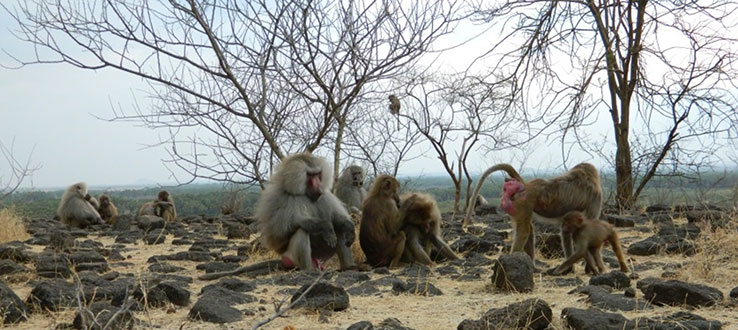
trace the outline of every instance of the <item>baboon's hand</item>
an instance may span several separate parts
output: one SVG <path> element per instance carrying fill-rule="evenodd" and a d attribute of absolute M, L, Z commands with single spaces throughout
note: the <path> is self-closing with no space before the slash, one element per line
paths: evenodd
<path fill-rule="evenodd" d="M 353 243 L 355 239 L 355 232 L 353 231 L 345 231 L 344 234 L 345 245 L 347 246 L 351 246 Z"/>
<path fill-rule="evenodd" d="M 332 249 L 336 247 L 338 239 L 337 240 L 337 235 L 332 231 L 328 231 L 330 232 L 325 232 L 323 235 L 323 239 L 328 247 Z"/>

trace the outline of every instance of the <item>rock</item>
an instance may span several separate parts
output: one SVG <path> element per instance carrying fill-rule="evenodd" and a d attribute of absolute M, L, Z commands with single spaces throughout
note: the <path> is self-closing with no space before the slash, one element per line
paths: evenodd
<path fill-rule="evenodd" d="M 732 289 L 731 290 L 729 294 L 729 297 L 734 298 L 738 298 L 738 287 L 736 287 Z"/>
<path fill-rule="evenodd" d="M 552 317 L 552 311 L 547 302 L 536 298 L 532 298 L 523 301 L 519 303 L 515 303 L 503 308 L 491 309 L 486 312 L 481 319 L 490 329 L 526 329 L 539 330 L 547 329 L 551 323 Z"/>
<path fill-rule="evenodd" d="M 573 290 L 569 293 L 587 294 L 589 303 L 598 308 L 613 311 L 629 311 L 650 309 L 650 306 L 645 301 L 633 299 L 620 294 L 614 294 L 603 288 L 609 288 L 609 286 L 601 286 L 590 285 Z"/>
<path fill-rule="evenodd" d="M 367 321 L 359 321 L 349 326 L 346 330 L 373 330 L 375 329 L 372 323 Z"/>
<path fill-rule="evenodd" d="M 493 271 L 492 282 L 495 287 L 504 291 L 529 292 L 533 290 L 534 286 L 533 275 L 534 267 L 532 261 L 528 255 L 522 252 L 514 252 L 514 253 L 502 255 L 497 259 L 493 265 Z"/>
<path fill-rule="evenodd" d="M 95 330 L 114 330 L 133 329 L 135 320 L 133 314 L 130 310 L 120 311 L 123 307 L 114 307 L 108 302 L 94 302 L 86 311 L 85 316 L 77 312 L 74 319 L 73 324 L 74 329 Z"/>
<path fill-rule="evenodd" d="M 392 292 L 396 295 L 403 293 L 408 293 L 416 295 L 425 296 L 433 296 L 442 295 L 443 293 L 431 283 L 426 282 L 410 281 L 406 282 L 399 280 L 395 280 L 392 284 Z"/>
<path fill-rule="evenodd" d="M 167 263 L 153 263 L 148 267 L 150 272 L 159 273 L 172 273 L 186 271 L 186 269 L 182 267 L 175 266 L 171 264 Z"/>
<path fill-rule="evenodd" d="M 314 285 L 312 289 L 309 290 L 301 300 L 294 305 L 294 308 L 325 309 L 335 311 L 342 311 L 349 307 L 349 296 L 343 288 L 335 286 L 324 281 L 320 281 Z M 291 303 L 294 303 L 309 287 L 309 285 L 304 285 L 291 297 Z"/>
<path fill-rule="evenodd" d="M 561 235 L 554 233 L 542 233 L 536 237 L 536 242 L 542 255 L 549 259 L 560 258 L 564 256 L 563 246 L 561 240 Z"/>
<path fill-rule="evenodd" d="M 30 261 L 35 257 L 34 254 L 29 251 L 27 251 L 28 247 L 24 243 L 16 241 L 0 244 L 0 259 L 7 259 L 15 262 L 22 263 L 26 263 Z"/>
<path fill-rule="evenodd" d="M 22 322 L 27 320 L 26 316 L 31 313 L 24 302 L 17 296 L 13 290 L 0 280 L 0 315 L 2 315 L 3 323 L 8 324 Z"/>
<path fill-rule="evenodd" d="M 76 303 L 76 297 L 77 291 L 74 285 L 58 279 L 52 280 L 45 280 L 38 283 L 32 290 L 27 300 L 27 304 L 40 307 L 52 311 L 56 311 L 66 307 L 73 307 Z"/>
<path fill-rule="evenodd" d="M 457 330 L 492 330 L 484 321 L 480 320 L 475 320 L 465 319 L 457 326 Z"/>
<path fill-rule="evenodd" d="M 484 254 L 494 252 L 494 253 L 498 252 L 499 248 L 502 244 L 502 241 L 493 241 L 487 240 L 473 236 L 469 235 L 465 235 L 450 245 L 451 249 L 460 253 L 472 251 Z"/>
<path fill-rule="evenodd" d="M 159 283 L 149 290 L 148 296 L 160 296 L 159 292 L 162 292 L 168 301 L 175 305 L 180 306 L 185 306 L 189 305 L 190 299 L 190 292 L 186 289 L 182 287 L 174 282 L 166 282 L 164 283 Z"/>
<path fill-rule="evenodd" d="M 147 233 L 155 229 L 160 229 L 165 227 L 165 220 L 161 217 L 150 215 L 145 215 L 137 217 L 137 226 L 142 230 Z"/>
<path fill-rule="evenodd" d="M 670 280 L 666 281 L 655 278 L 647 278 L 637 283 L 637 288 L 643 292 L 645 300 L 649 301 L 654 304 L 660 305 L 683 306 L 684 304 L 697 307 L 715 305 L 723 300 L 723 294 L 720 290 L 701 284 L 695 284 L 674 280 Z"/>
<path fill-rule="evenodd" d="M 222 279 L 217 283 L 206 286 L 201 289 L 201 294 L 202 294 L 209 290 L 219 287 L 224 288 L 237 292 L 250 292 L 256 290 L 256 285 L 250 282 L 247 282 L 239 279 L 233 278 L 225 278 L 227 279 Z"/>
<path fill-rule="evenodd" d="M 605 312 L 595 309 L 590 309 L 564 308 L 562 311 L 562 318 L 565 324 L 575 330 L 590 330 L 594 329 L 601 330 L 616 330 L 631 329 L 624 326 L 628 321 L 625 317 L 619 314 Z"/>
<path fill-rule="evenodd" d="M 0 260 L 0 275 L 6 275 L 10 274 L 27 272 L 29 271 L 27 268 L 12 261 L 11 260 L 3 259 L 4 260 Z"/>
<path fill-rule="evenodd" d="M 635 219 L 625 216 L 615 215 L 609 214 L 605 214 L 602 220 L 606 221 L 616 227 L 634 227 L 635 225 Z"/>
<path fill-rule="evenodd" d="M 133 223 L 133 218 L 131 215 L 125 214 L 123 215 L 119 215 L 116 220 L 116 221 L 112 226 L 112 231 L 130 231 Z"/>
<path fill-rule="evenodd" d="M 388 318 L 384 320 L 378 325 L 377 329 L 382 330 L 413 330 L 412 328 L 406 327 L 397 319 L 395 318 Z"/>
<path fill-rule="evenodd" d="M 597 275 L 590 278 L 589 285 L 606 285 L 618 289 L 630 287 L 631 279 L 624 273 L 620 271 L 611 271 L 611 272 L 604 274 Z"/>
<path fill-rule="evenodd" d="M 152 230 L 142 238 L 145 244 L 150 245 L 154 245 L 163 244 L 166 240 L 166 235 L 162 229 L 156 229 Z"/>
<path fill-rule="evenodd" d="M 192 320 L 201 320 L 207 322 L 223 324 L 224 323 L 230 323 L 239 321 L 242 319 L 243 313 L 227 304 L 221 303 L 216 297 L 210 296 L 202 296 L 191 309 L 187 317 Z"/>
<path fill-rule="evenodd" d="M 240 265 L 232 263 L 227 263 L 220 261 L 211 262 L 199 264 L 196 267 L 197 270 L 203 270 L 207 273 L 211 273 L 229 271 L 234 270 L 240 267 Z"/>
<path fill-rule="evenodd" d="M 70 263 L 66 254 L 57 254 L 55 255 L 40 255 L 36 260 L 35 266 L 37 274 L 42 277 L 51 278 L 68 278 L 72 275 L 72 271 L 69 267 Z"/>

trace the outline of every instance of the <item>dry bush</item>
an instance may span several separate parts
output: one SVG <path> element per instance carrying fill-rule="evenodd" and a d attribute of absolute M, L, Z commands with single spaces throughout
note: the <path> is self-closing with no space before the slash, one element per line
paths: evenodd
<path fill-rule="evenodd" d="M 708 223 L 701 225 L 701 235 L 695 240 L 699 248 L 697 253 L 689 259 L 679 276 L 686 280 L 698 280 L 712 283 L 728 285 L 734 285 L 734 280 L 735 267 L 738 263 L 738 215 L 734 214 L 729 224 L 715 228 Z"/>
<path fill-rule="evenodd" d="M 13 208 L 7 208 L 0 210 L 0 243 L 3 243 L 11 241 L 23 241 L 31 237 L 29 236 L 26 230 L 26 226 L 21 217 L 17 214 Z"/>

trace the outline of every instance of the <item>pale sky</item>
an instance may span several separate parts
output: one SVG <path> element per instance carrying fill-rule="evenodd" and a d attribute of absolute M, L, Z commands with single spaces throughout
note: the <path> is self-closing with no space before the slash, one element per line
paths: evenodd
<path fill-rule="evenodd" d="M 66 64 L 29 65 L 15 70 L 0 67 L 0 140 L 8 146 L 15 138 L 14 150 L 17 157 L 25 159 L 33 149 L 33 162 L 42 166 L 24 186 L 39 188 L 66 186 L 77 181 L 84 181 L 93 186 L 172 184 L 174 180 L 162 161 L 169 158 L 165 146 L 144 148 L 159 141 L 159 136 L 168 137 L 168 131 L 155 131 L 132 122 L 107 122 L 94 117 L 109 118 L 113 116 L 113 106 L 122 108 L 130 112 L 135 101 L 146 111 L 146 99 L 140 91 L 149 87 L 140 78 L 108 69 L 95 71 L 78 69 Z M 524 165 L 529 168 L 553 170 L 562 167 L 560 140 L 538 141 L 525 151 L 474 157 L 469 168 L 478 172 L 495 163 L 506 162 L 517 165 L 527 158 Z M 15 23 L 4 11 L 0 10 L 0 49 L 27 59 L 31 58 L 32 46 L 17 40 L 8 30 L 15 28 Z M 424 174 L 443 174 L 444 170 L 432 152 L 426 152 L 427 156 L 402 166 L 400 173 L 405 175 Z M 488 41 L 481 39 L 449 54 L 449 62 L 436 62 L 438 66 L 453 63 L 458 64 L 465 55 L 470 61 L 472 54 L 468 49 L 483 50 Z M 593 134 L 612 136 L 612 129 L 605 113 L 599 115 Z M 576 151 L 568 161 L 570 166 L 580 161 L 588 161 L 602 167 L 605 162 Z M 8 65 L 14 63 L 6 54 L 0 52 L 0 64 Z M 0 162 L 0 182 L 4 177 L 8 165 Z"/>

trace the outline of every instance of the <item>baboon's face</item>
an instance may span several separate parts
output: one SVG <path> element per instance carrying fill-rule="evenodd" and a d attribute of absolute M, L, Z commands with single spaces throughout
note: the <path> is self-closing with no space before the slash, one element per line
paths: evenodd
<path fill-rule="evenodd" d="M 89 200 L 89 196 L 90 197 L 85 188 L 81 185 L 78 184 L 74 186 L 74 191 L 81 197 L 85 199 Z"/>
<path fill-rule="evenodd" d="M 355 186 L 363 186 L 364 176 L 363 170 L 359 169 L 354 169 L 351 174 L 352 180 L 352 184 Z"/>
<path fill-rule="evenodd" d="M 102 196 L 101 198 L 100 196 L 99 202 L 101 206 L 108 206 L 110 203 L 109 198 L 106 196 Z"/>

